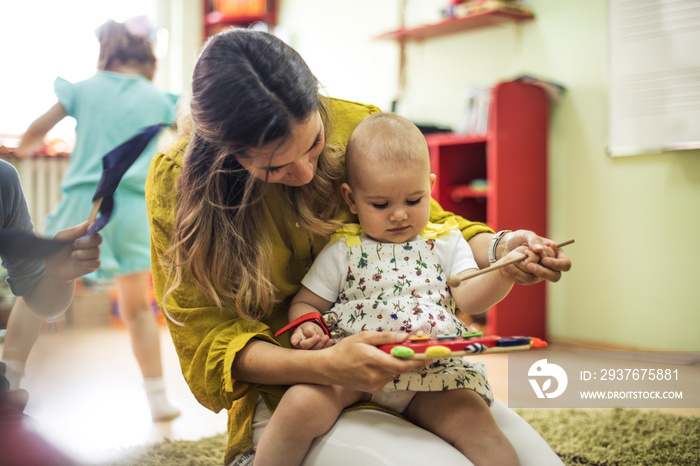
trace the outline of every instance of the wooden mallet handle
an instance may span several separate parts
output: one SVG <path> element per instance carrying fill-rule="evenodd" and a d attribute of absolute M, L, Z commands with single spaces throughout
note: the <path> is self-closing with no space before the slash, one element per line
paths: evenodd
<path fill-rule="evenodd" d="M 100 208 L 103 198 L 99 198 L 94 202 L 88 221 L 88 226 L 91 226 L 94 222 L 96 218 Z"/>
<path fill-rule="evenodd" d="M 484 269 L 482 269 L 464 276 L 460 278 L 458 275 L 452 275 L 448 277 L 447 282 L 448 286 L 453 287 L 459 286 L 462 281 L 473 278 L 477 276 L 497 270 L 507 266 L 521 261 L 527 258 L 526 254 L 519 257 L 517 257 L 508 261 L 496 264 Z M 555 245 L 559 248 L 574 243 L 574 238 Z"/>

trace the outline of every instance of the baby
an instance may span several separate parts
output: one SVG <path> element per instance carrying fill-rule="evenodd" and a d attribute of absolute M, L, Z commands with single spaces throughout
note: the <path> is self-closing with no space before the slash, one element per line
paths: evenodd
<path fill-rule="evenodd" d="M 455 306 L 470 315 L 483 312 L 506 297 L 514 282 L 504 271 L 496 271 L 466 280 L 451 288 L 445 283 L 449 275 L 463 276 L 477 267 L 470 248 L 453 220 L 438 226 L 429 222 L 430 197 L 436 176 L 430 173 L 429 153 L 424 137 L 415 125 L 396 114 L 378 113 L 363 119 L 350 136 L 346 151 L 347 182 L 340 187 L 351 212 L 358 216 L 360 224 L 347 224 L 337 232 L 312 265 L 290 307 L 290 322 L 315 311 L 325 315 L 332 328 L 327 330 L 314 321 L 303 322 L 292 331 L 291 342 L 297 349 L 322 350 L 345 336 L 364 331 L 422 332 L 434 336 L 439 333 L 467 334 L 466 326 L 455 316 Z M 301 464 L 314 439 L 330 429 L 344 408 L 359 402 L 373 402 L 402 414 L 414 423 L 434 433 L 453 445 L 475 464 L 519 465 L 515 450 L 497 425 L 489 408 L 494 400 L 483 363 L 469 363 L 465 358 L 444 358 L 436 360 L 420 371 L 398 375 L 379 393 L 369 393 L 338 386 L 298 384 L 288 389 L 264 430 L 256 452 L 255 465 Z M 536 254 L 525 248 L 520 248 L 500 260 L 504 261 L 527 254 L 527 261 L 537 261 Z"/>

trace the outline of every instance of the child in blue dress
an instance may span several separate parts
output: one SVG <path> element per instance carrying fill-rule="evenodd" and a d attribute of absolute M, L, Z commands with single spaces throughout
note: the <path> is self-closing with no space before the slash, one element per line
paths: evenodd
<path fill-rule="evenodd" d="M 513 278 L 503 271 L 484 274 L 450 288 L 446 283 L 449 275 L 462 276 L 478 268 L 469 246 L 455 224 L 435 225 L 429 223 L 429 202 L 436 175 L 431 174 L 428 150 L 424 137 L 410 121 L 393 114 L 376 113 L 359 122 L 348 142 L 346 152 L 347 183 L 342 184 L 342 193 L 352 212 L 358 215 L 360 225 L 347 225 L 338 231 L 313 263 L 290 307 L 289 318 L 293 321 L 312 312 L 320 312 L 330 327 L 330 337 L 313 321 L 302 322 L 293 331 L 291 342 L 298 349 L 321 350 L 347 336 L 363 331 L 421 332 L 434 336 L 440 333 L 463 334 L 468 330 L 455 315 L 455 302 L 461 311 L 471 314 L 483 312 L 504 298 L 513 286 Z M 300 464 L 314 439 L 330 429 L 344 408 L 362 401 L 374 402 L 404 415 L 411 421 L 445 439 L 475 464 L 518 465 L 517 454 L 494 420 L 488 407 L 494 402 L 484 366 L 461 358 L 443 358 L 430 363 L 422 370 L 397 376 L 378 393 L 369 393 L 338 386 L 299 384 L 289 387 L 262 434 L 255 456 L 255 465 Z M 527 254 L 526 262 L 538 262 L 538 257 L 527 248 L 520 248 L 503 257 L 503 261 Z"/>
<path fill-rule="evenodd" d="M 68 115 L 76 119 L 76 144 L 71 156 L 68 170 L 61 184 L 63 199 L 47 220 L 46 235 L 89 218 L 94 194 L 102 174 L 102 157 L 111 150 L 138 133 L 142 128 L 156 124 L 171 125 L 177 116 L 172 96 L 156 88 L 151 82 L 155 73 L 156 59 L 148 35 L 149 27 L 144 16 L 119 23 L 109 20 L 96 31 L 100 46 L 97 74 L 74 84 L 57 77 L 54 87 L 59 101 L 28 128 L 17 149 L 18 156 L 31 156 L 42 143 L 47 132 Z M 114 195 L 115 207 L 110 222 L 101 232 L 104 242 L 101 249 L 102 266 L 92 278 L 114 278 L 119 309 L 131 336 L 132 348 L 142 373 L 153 420 L 172 420 L 181 413 L 167 400 L 162 373 L 159 330 L 148 293 L 150 276 L 150 233 L 145 200 L 145 183 L 151 158 L 158 150 L 155 137 L 122 179 Z M 25 345 L 24 363 L 34 342 L 29 340 Z"/>

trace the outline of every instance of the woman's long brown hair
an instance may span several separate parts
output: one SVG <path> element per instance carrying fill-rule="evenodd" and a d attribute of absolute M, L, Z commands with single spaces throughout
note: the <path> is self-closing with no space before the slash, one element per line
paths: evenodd
<path fill-rule="evenodd" d="M 318 82 L 299 55 L 291 48 L 270 34 L 241 29 L 226 31 L 209 40 L 195 66 L 190 114 L 180 126 L 190 137 L 178 186 L 174 237 L 164 265 L 170 276 L 164 299 L 181 285 L 188 274 L 218 308 L 248 320 L 259 320 L 270 314 L 274 306 L 276 290 L 271 280 L 271 246 L 264 220 L 262 199 L 267 184 L 250 175 L 237 160 L 249 150 L 273 142 L 282 144 L 290 138 L 294 127 L 303 122 L 317 110 L 321 113 L 327 137 L 330 131 L 328 108 L 320 94 Z M 326 145 L 319 159 L 315 176 L 311 182 L 301 187 L 284 187 L 287 198 L 297 223 L 310 234 L 328 235 L 340 225 L 337 219 L 340 206 L 339 182 L 343 172 L 339 153 Z M 165 306 L 164 313 L 174 320 Z"/>

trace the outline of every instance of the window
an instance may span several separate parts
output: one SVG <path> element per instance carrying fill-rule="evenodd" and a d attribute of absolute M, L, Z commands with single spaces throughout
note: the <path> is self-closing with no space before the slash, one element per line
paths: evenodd
<path fill-rule="evenodd" d="M 74 82 L 90 77 L 96 70 L 99 47 L 94 31 L 110 18 L 120 22 L 132 16 L 147 15 L 155 25 L 157 0 L 27 0 L 1 1 L 0 8 L 0 88 L 0 144 L 12 145 L 34 120 L 52 106 L 57 100 L 53 91 L 53 82 L 57 75 Z M 75 124 L 74 119 L 66 118 L 49 133 L 49 138 L 59 138 L 72 143 Z"/>

